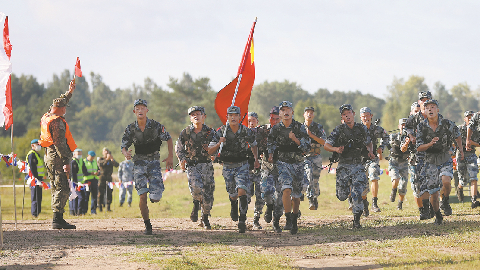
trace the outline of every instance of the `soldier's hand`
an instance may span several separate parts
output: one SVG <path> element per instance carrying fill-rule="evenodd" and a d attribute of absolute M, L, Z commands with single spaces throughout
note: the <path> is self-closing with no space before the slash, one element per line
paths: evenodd
<path fill-rule="evenodd" d="M 74 91 L 76 87 L 76 85 L 75 80 L 72 80 L 69 85 L 69 93 L 71 93 L 71 95 Z"/>
<path fill-rule="evenodd" d="M 255 160 L 254 164 L 254 168 L 256 169 L 260 168 L 260 164 L 258 160 Z"/>
<path fill-rule="evenodd" d="M 70 165 L 66 164 L 68 165 L 64 165 L 63 168 L 64 172 L 68 174 L 70 173 Z"/>
<path fill-rule="evenodd" d="M 173 156 L 168 156 L 167 158 L 162 161 L 162 162 L 166 162 L 166 170 L 172 170 L 173 168 Z"/>
<path fill-rule="evenodd" d="M 383 152 L 381 148 L 380 148 L 378 149 L 377 150 L 377 158 L 378 156 L 379 160 L 382 160 L 383 155 L 382 157 Z"/>
<path fill-rule="evenodd" d="M 292 131 L 290 131 L 289 136 L 290 139 L 294 141 L 297 139 L 295 135 Z"/>
<path fill-rule="evenodd" d="M 471 151 L 472 149 L 471 150 L 472 142 L 471 140 L 467 139 L 466 141 L 466 145 L 465 146 L 467 151 Z"/>
<path fill-rule="evenodd" d="M 409 137 L 411 142 L 414 143 L 416 142 L 416 137 L 410 134 L 408 135 Z"/>
<path fill-rule="evenodd" d="M 336 147 L 335 152 L 336 152 L 340 154 L 343 152 L 344 148 L 344 146 L 339 146 L 341 147 Z"/>
<path fill-rule="evenodd" d="M 405 144 L 407 144 L 408 145 L 410 141 L 410 139 L 411 138 L 407 137 L 405 139 Z"/>
<path fill-rule="evenodd" d="M 220 137 L 219 142 L 219 143 L 223 143 L 221 142 L 225 143 L 226 142 L 226 138 L 224 137 Z"/>
<path fill-rule="evenodd" d="M 273 155 L 271 154 L 269 154 L 268 161 L 269 163 L 273 163 Z"/>
<path fill-rule="evenodd" d="M 308 135 L 311 136 L 312 134 L 312 133 L 309 129 L 308 127 L 305 127 Z"/>
<path fill-rule="evenodd" d="M 181 161 L 180 165 L 182 170 L 185 171 L 186 169 L 186 165 L 185 167 L 186 163 L 186 160 L 182 161 Z"/>
<path fill-rule="evenodd" d="M 431 145 L 435 144 L 439 139 L 438 137 L 434 137 L 431 141 L 431 143 L 430 141 Z"/>
<path fill-rule="evenodd" d="M 131 149 L 127 151 L 124 149 L 122 149 L 122 152 L 127 160 L 131 160 L 132 156 L 131 155 L 132 149 Z"/>
<path fill-rule="evenodd" d="M 369 151 L 368 155 L 370 159 L 375 159 L 375 154 L 374 156 L 373 152 Z"/>

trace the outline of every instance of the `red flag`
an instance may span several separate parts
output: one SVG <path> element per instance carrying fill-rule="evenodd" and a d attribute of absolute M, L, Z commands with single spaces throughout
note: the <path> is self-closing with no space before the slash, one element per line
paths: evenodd
<path fill-rule="evenodd" d="M 82 73 L 80 63 L 79 57 L 78 56 L 76 61 L 75 68 L 75 75 L 78 77 L 82 77 Z"/>
<path fill-rule="evenodd" d="M 248 105 L 250 100 L 251 92 L 254 83 L 255 77 L 254 54 L 254 47 L 253 36 L 256 20 L 255 21 L 251 29 L 249 37 L 243 53 L 241 62 L 237 73 L 237 77 L 220 91 L 217 94 L 215 101 L 215 109 L 221 121 L 225 124 L 226 122 L 227 109 L 231 106 L 235 91 L 236 86 L 242 74 L 234 105 L 240 107 L 241 115 L 242 119 L 248 111 Z M 247 122 L 246 117 L 243 122 L 244 124 Z"/>
<path fill-rule="evenodd" d="M 5 89 L 5 99 L 0 101 L 0 107 L 2 107 L 4 121 L 0 122 L 0 126 L 5 125 L 5 130 L 7 130 L 13 123 L 12 95 L 11 90 L 11 65 L 10 61 L 12 46 L 10 42 L 9 36 L 8 21 L 8 16 L 5 16 L 5 19 L 3 29 L 3 47 L 5 52 L 4 56 L 6 55 L 8 59 L 0 59 L 1 65 L 8 68 L 5 70 L 2 69 L 0 76 L 0 81 L 7 80 L 6 84 L 0 86 L 1 90 Z M 5 88 L 2 86 L 5 85 Z M 5 14 L 0 14 L 1 15 Z"/>

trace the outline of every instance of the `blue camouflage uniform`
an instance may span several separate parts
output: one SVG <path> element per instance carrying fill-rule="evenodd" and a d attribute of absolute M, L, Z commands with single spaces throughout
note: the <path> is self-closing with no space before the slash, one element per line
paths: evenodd
<path fill-rule="evenodd" d="M 477 161 L 477 156 L 475 152 L 475 147 L 471 145 L 471 150 L 467 151 L 465 147 L 466 145 L 467 129 L 467 125 L 465 124 L 458 126 L 460 132 L 462 137 L 462 143 L 464 156 L 464 160 L 459 159 L 459 152 L 457 149 L 457 167 L 460 185 L 463 187 L 470 184 L 471 181 L 478 181 L 477 175 L 479 171 Z M 480 133 L 478 129 L 478 125 L 471 125 L 472 134 L 471 139 L 476 142 L 478 142 L 480 138 Z"/>
<path fill-rule="evenodd" d="M 304 163 L 305 175 L 305 179 L 308 185 L 306 193 L 309 200 L 311 202 L 319 196 L 320 194 L 319 180 L 322 168 L 322 158 L 320 154 L 322 145 L 311 138 L 310 150 L 305 156 Z M 313 121 L 308 128 L 314 135 L 322 139 L 326 140 L 326 134 L 322 125 Z M 307 126 L 305 123 L 303 125 Z"/>
<path fill-rule="evenodd" d="M 399 179 L 398 187 L 397 187 L 399 195 L 406 196 L 408 179 L 408 174 L 409 158 L 411 151 L 415 151 L 415 145 L 412 143 L 410 143 L 406 151 L 402 153 L 401 148 L 404 144 L 405 140 L 408 136 L 404 130 L 404 132 L 400 132 L 389 135 L 389 142 L 387 147 L 390 151 L 390 154 L 388 162 L 388 169 L 392 182 L 397 179 Z"/>
<path fill-rule="evenodd" d="M 132 202 L 133 183 L 130 183 L 131 181 L 133 182 L 134 180 L 133 170 L 134 166 L 133 161 L 129 160 L 125 160 L 121 162 L 120 162 L 118 170 L 118 177 L 120 181 L 121 186 L 120 187 L 119 198 L 120 204 L 121 206 L 125 202 L 126 192 L 128 196 L 127 201 L 128 205 L 130 206 Z"/>
<path fill-rule="evenodd" d="M 187 169 L 187 174 L 190 192 L 194 201 L 199 201 L 202 205 L 202 211 L 203 215 L 209 215 L 213 204 L 214 198 L 213 194 L 215 189 L 214 172 L 211 156 L 208 153 L 207 145 L 212 141 L 215 134 L 215 130 L 203 124 L 202 129 L 199 133 L 194 133 L 195 126 L 192 124 L 182 130 L 176 143 L 175 151 L 180 162 L 186 161 Z"/>
<path fill-rule="evenodd" d="M 377 152 L 378 147 L 383 151 L 388 143 L 389 137 L 386 131 L 380 126 L 373 124 L 371 124 L 367 130 L 373 144 L 373 152 L 376 156 Z M 377 156 L 375 159 L 367 160 L 365 167 L 368 177 L 370 181 L 376 180 L 380 180 L 380 171 L 379 160 Z M 380 144 L 377 148 L 377 140 L 380 139 Z"/>
<path fill-rule="evenodd" d="M 139 128 L 137 121 L 128 125 L 123 135 L 122 140 L 121 149 L 125 148 L 127 150 L 133 144 L 135 147 L 135 156 L 133 156 L 134 168 L 134 173 L 135 187 L 139 196 L 149 191 L 149 196 L 151 200 L 160 200 L 164 190 L 163 178 L 162 177 L 159 152 L 162 141 L 168 141 L 171 137 L 162 124 L 154 120 L 147 118 L 145 128 L 143 132 Z"/>
<path fill-rule="evenodd" d="M 261 169 L 254 169 L 254 164 L 255 158 L 254 160 L 253 152 L 248 152 L 249 172 L 249 176 L 251 183 L 251 187 L 248 193 L 249 197 L 253 197 L 255 194 L 255 209 L 254 213 L 255 217 L 259 217 L 262 213 L 263 208 L 265 203 L 265 201 L 262 196 L 261 185 Z M 255 136 L 258 132 L 258 127 L 252 128 L 251 129 Z M 260 154 L 260 152 L 257 152 L 258 157 Z M 258 148 L 258 141 L 257 146 Z"/>
<path fill-rule="evenodd" d="M 416 198 L 419 198 L 420 188 L 421 183 L 423 180 L 420 173 L 422 169 L 424 162 L 425 156 L 425 152 L 421 152 L 415 151 L 414 155 L 411 155 L 410 169 L 411 177 L 411 186 L 413 194 Z M 416 135 L 418 124 L 426 119 L 420 111 L 409 116 L 406 123 L 405 128 L 407 135 L 411 135 L 416 138 Z"/>

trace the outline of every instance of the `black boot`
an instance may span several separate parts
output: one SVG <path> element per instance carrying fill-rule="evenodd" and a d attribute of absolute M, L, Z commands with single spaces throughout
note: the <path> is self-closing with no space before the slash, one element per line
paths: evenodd
<path fill-rule="evenodd" d="M 286 219 L 286 225 L 284 226 L 284 230 L 291 230 L 293 225 L 292 224 L 292 214 L 290 211 L 289 213 L 285 213 Z"/>
<path fill-rule="evenodd" d="M 100 203 L 98 206 L 99 211 L 102 212 L 103 210 L 103 205 Z"/>
<path fill-rule="evenodd" d="M 435 211 L 435 218 L 436 216 L 434 224 L 439 225 L 441 225 L 443 220 L 443 217 L 440 210 L 439 209 L 436 213 Z"/>
<path fill-rule="evenodd" d="M 246 229 L 246 215 L 242 214 L 240 214 L 239 219 L 238 225 L 239 233 L 245 233 Z"/>
<path fill-rule="evenodd" d="M 72 224 L 67 223 L 63 218 L 63 213 L 54 212 L 53 215 L 54 213 L 52 224 L 52 229 L 76 229 L 76 226 Z"/>
<path fill-rule="evenodd" d="M 262 229 L 262 227 L 259 223 L 260 218 L 260 214 L 259 213 L 255 213 L 254 218 L 254 227 L 255 229 L 260 230 Z"/>
<path fill-rule="evenodd" d="M 192 222 L 197 222 L 198 220 L 198 213 L 200 206 L 200 202 L 198 200 L 194 200 L 193 203 L 193 208 L 191 213 L 190 218 Z"/>
<path fill-rule="evenodd" d="M 372 211 L 375 212 L 381 212 L 381 211 L 377 204 L 378 200 L 378 198 L 377 197 L 373 197 L 372 200 Z"/>
<path fill-rule="evenodd" d="M 291 234 L 293 235 L 297 233 L 298 231 L 298 227 L 297 223 L 298 213 L 292 213 L 292 229 L 290 231 Z"/>
<path fill-rule="evenodd" d="M 238 221 L 238 201 L 236 200 L 232 200 L 230 197 L 231 207 L 231 212 L 230 214 L 232 221 Z"/>
<path fill-rule="evenodd" d="M 420 220 L 426 220 L 431 218 L 430 215 L 430 203 L 428 199 L 424 200 L 422 200 L 423 206 L 424 207 L 419 208 L 420 214 Z"/>
<path fill-rule="evenodd" d="M 273 208 L 274 208 L 273 204 L 267 204 L 267 208 L 264 216 L 264 219 L 266 223 L 270 223 L 272 220 L 272 216 Z"/>
<path fill-rule="evenodd" d="M 152 226 L 150 222 L 150 219 L 146 220 L 144 220 L 145 228 L 144 234 L 146 235 L 150 235 L 154 234 L 152 232 Z"/>
<path fill-rule="evenodd" d="M 107 211 L 110 212 L 111 212 L 111 207 L 110 209 L 111 205 L 112 204 L 107 204 Z"/>
<path fill-rule="evenodd" d="M 369 203 L 367 199 L 363 199 L 364 208 L 363 213 L 364 216 L 367 217 L 369 216 L 369 211 L 368 206 L 369 208 Z"/>
<path fill-rule="evenodd" d="M 353 228 L 353 229 L 357 229 L 362 228 L 361 224 L 360 223 L 360 218 L 362 214 L 362 212 L 360 212 L 355 214 L 354 213 Z"/>
<path fill-rule="evenodd" d="M 202 220 L 204 227 L 206 230 L 210 230 L 211 228 L 211 226 L 209 220 L 209 216 L 208 214 L 204 214 L 202 218 Z"/>
<path fill-rule="evenodd" d="M 273 227 L 275 232 L 277 233 L 281 233 L 282 231 L 282 229 L 279 224 L 280 216 L 278 217 L 275 216 L 273 219 Z"/>
<path fill-rule="evenodd" d="M 480 207 L 480 202 L 478 201 L 477 200 L 477 196 L 473 196 L 472 198 L 472 202 L 471 207 L 473 209 L 478 207 L 479 205 Z"/>
<path fill-rule="evenodd" d="M 450 216 L 452 213 L 452 209 L 449 203 L 449 198 L 448 196 L 444 196 L 442 199 L 443 208 L 445 216 Z"/>
<path fill-rule="evenodd" d="M 463 202 L 464 200 L 463 186 L 462 188 L 458 188 L 457 186 L 456 193 L 457 197 L 459 201 L 459 202 Z"/>
<path fill-rule="evenodd" d="M 397 207 L 398 210 L 402 210 L 403 208 L 403 201 L 399 201 Z"/>
<path fill-rule="evenodd" d="M 392 190 L 390 196 L 390 200 L 391 202 L 395 202 L 397 192 L 397 188 L 392 188 Z"/>

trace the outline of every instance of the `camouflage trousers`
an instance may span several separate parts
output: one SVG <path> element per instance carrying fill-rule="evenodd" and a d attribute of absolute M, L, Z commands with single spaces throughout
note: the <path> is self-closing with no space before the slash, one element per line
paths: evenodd
<path fill-rule="evenodd" d="M 411 171 L 414 173 L 411 173 L 411 186 L 413 191 L 413 195 L 418 199 L 421 195 L 421 186 L 424 181 L 425 181 L 424 176 L 421 172 L 422 172 L 424 165 L 424 159 L 421 159 L 417 158 L 416 163 L 415 165 L 411 166 Z"/>
<path fill-rule="evenodd" d="M 238 197 L 238 188 L 243 189 L 248 192 L 251 184 L 249 177 L 249 165 L 247 161 L 242 162 L 223 162 L 223 169 L 222 174 L 224 178 L 226 186 L 226 190 L 230 197 Z"/>
<path fill-rule="evenodd" d="M 439 191 L 443 187 L 442 180 L 442 176 L 447 176 L 453 179 L 453 162 L 451 158 L 448 161 L 440 165 L 437 165 L 426 162 L 425 163 L 420 174 L 423 180 L 420 185 L 420 189 L 419 196 L 422 196 L 426 192 L 433 194 Z"/>
<path fill-rule="evenodd" d="M 380 159 L 376 158 L 372 160 L 368 160 L 365 165 L 365 171 L 366 171 L 368 175 L 368 179 L 371 181 L 376 180 L 380 180 L 380 171 L 379 160 Z"/>
<path fill-rule="evenodd" d="M 315 156 L 310 156 L 305 158 L 304 164 L 305 180 L 308 186 L 306 193 L 307 197 L 311 199 L 316 198 L 320 195 L 319 179 L 322 169 L 322 158 L 320 154 Z"/>
<path fill-rule="evenodd" d="M 164 189 L 163 178 L 162 179 L 161 166 L 159 160 L 144 160 L 140 159 L 134 161 L 134 168 L 133 170 L 135 185 L 138 195 L 141 195 L 148 192 L 150 200 L 161 200 Z"/>
<path fill-rule="evenodd" d="M 407 189 L 408 178 L 408 174 L 409 168 L 408 161 L 406 160 L 399 161 L 398 159 L 390 158 L 388 163 L 389 163 L 388 167 L 389 175 L 391 178 L 392 182 L 395 180 L 399 179 L 399 182 L 397 188 L 399 195 L 403 195 L 402 196 L 406 195 Z"/>
<path fill-rule="evenodd" d="M 68 181 L 67 174 L 63 170 L 63 165 L 59 162 L 54 162 L 57 160 L 47 160 L 45 164 L 47 175 L 50 181 L 52 198 L 51 202 L 51 206 L 54 213 L 64 213 L 64 209 L 67 202 L 69 198 L 70 193 L 70 189 Z"/>
<path fill-rule="evenodd" d="M 200 201 L 202 206 L 202 214 L 208 214 L 209 216 L 213 204 L 214 198 L 215 183 L 214 178 L 214 170 L 213 165 L 210 161 L 210 163 L 199 163 L 193 166 L 187 166 L 187 174 L 190 192 L 192 196 L 193 200 Z"/>
<path fill-rule="evenodd" d="M 339 163 L 336 170 L 336 197 L 341 201 L 345 201 L 351 194 L 352 204 L 353 204 L 352 211 L 354 214 L 363 212 L 364 208 L 362 194 L 365 189 L 368 185 L 368 181 L 365 172 L 365 168 L 363 164 L 345 164 Z"/>
<path fill-rule="evenodd" d="M 459 184 L 463 187 L 469 185 L 471 181 L 478 181 L 477 173 L 479 172 L 477 160 L 477 156 L 475 154 L 471 154 L 471 155 L 466 156 L 465 155 L 464 160 L 459 160 L 461 159 L 457 158 L 458 163 L 457 170 L 458 168 Z"/>
<path fill-rule="evenodd" d="M 283 212 L 283 202 L 282 197 L 283 193 L 280 184 L 278 180 L 278 170 L 276 165 L 266 161 L 262 161 L 261 168 L 261 185 L 262 197 L 267 205 L 274 205 L 273 215 L 277 217 L 282 216 Z"/>
<path fill-rule="evenodd" d="M 251 199 L 255 194 L 255 215 L 259 215 L 262 214 L 263 206 L 264 208 L 265 201 L 262 197 L 261 186 L 261 174 L 260 172 L 256 173 L 252 172 L 250 169 L 249 173 L 249 177 L 251 182 L 251 186 L 249 190 L 248 195 Z"/>
<path fill-rule="evenodd" d="M 306 189 L 308 187 L 304 181 L 304 162 L 292 163 L 288 163 L 280 161 L 277 161 L 277 166 L 279 174 L 278 180 L 282 191 L 286 189 L 291 189 L 291 196 L 294 198 L 300 198 Z"/>

